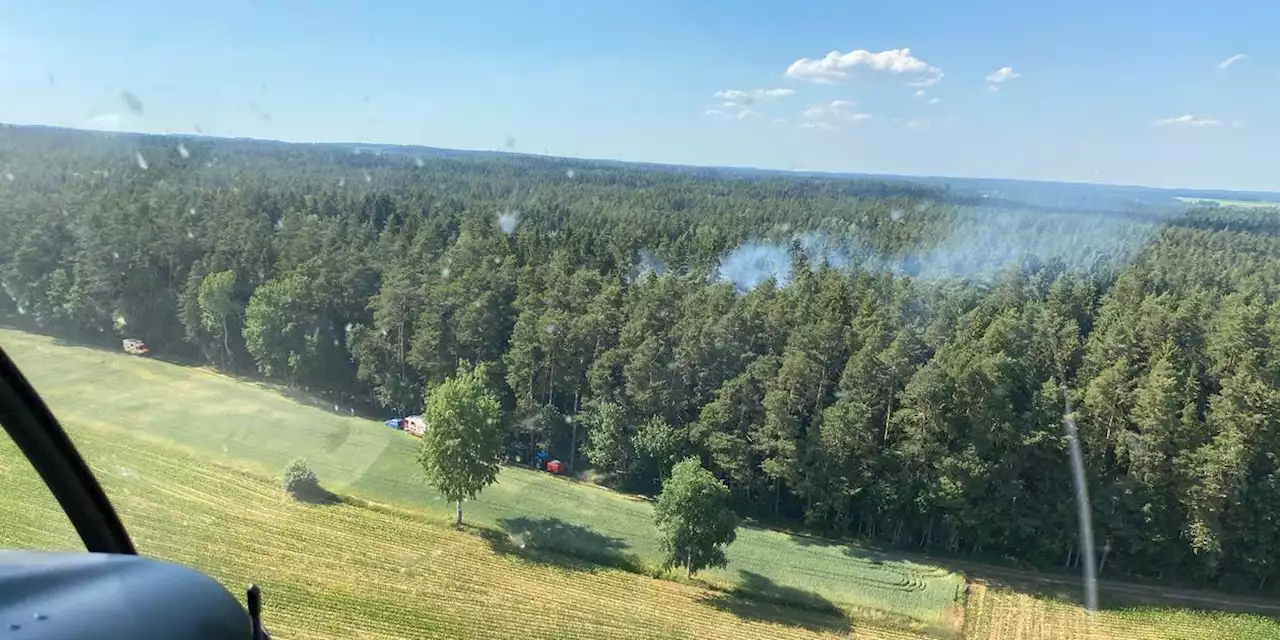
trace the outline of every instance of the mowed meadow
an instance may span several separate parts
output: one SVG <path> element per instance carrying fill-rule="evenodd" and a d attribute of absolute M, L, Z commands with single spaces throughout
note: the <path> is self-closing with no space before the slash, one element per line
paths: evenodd
<path fill-rule="evenodd" d="M 367 419 L 350 416 L 344 407 L 322 406 L 281 395 L 281 390 L 231 378 L 211 371 L 60 343 L 49 337 L 0 329 L 0 346 L 14 359 L 79 444 L 82 433 L 124 430 L 130 437 L 169 450 L 177 448 L 194 457 L 273 477 L 294 457 L 305 457 L 327 490 L 414 511 L 432 525 L 442 525 L 450 519 L 453 506 L 423 484 L 414 457 L 418 439 Z M 841 611 L 859 620 L 901 629 L 956 633 L 960 625 L 964 577 L 934 566 L 890 559 L 846 545 L 820 543 L 812 538 L 745 526 L 730 549 L 727 568 L 700 573 L 698 578 L 723 590 L 747 591 L 756 601 L 827 613 Z M 464 521 L 506 532 L 514 543 L 643 572 L 655 572 L 659 551 L 649 502 L 592 485 L 510 466 L 502 471 L 498 482 L 464 505 Z"/>
<path fill-rule="evenodd" d="M 463 532 L 446 526 L 450 507 L 416 478 L 413 437 L 276 389 L 199 369 L 60 343 L 48 337 L 0 329 L 0 346 L 13 358 L 67 427 L 109 493 L 143 554 L 199 567 L 238 593 L 248 581 L 264 585 L 268 622 L 277 637 L 777 638 L 839 637 L 904 639 L 943 636 L 981 639 L 1280 638 L 1280 623 L 1264 617 L 1151 607 L 1108 610 L 1090 616 L 1075 604 L 978 584 L 967 585 L 960 574 L 848 545 L 744 526 L 729 554 L 730 564 L 692 584 L 650 577 L 657 551 L 646 501 L 586 484 L 516 468 L 505 468 L 498 482 L 466 505 Z M 0 475 L 6 479 L 0 497 L 0 544 L 66 550 L 79 546 L 70 525 L 7 440 L 0 451 Z M 325 487 L 346 497 L 328 504 L 303 504 L 284 497 L 275 478 L 288 458 L 306 456 Z"/>
<path fill-rule="evenodd" d="M 1280 638 L 1280 623 L 1273 619 L 1260 616 L 1160 607 L 1134 607 L 1107 609 L 1091 614 L 1075 603 L 1051 597 L 1041 597 L 983 584 L 971 584 L 967 598 L 965 632 L 965 640 L 1039 640 L 1048 638 L 1067 640 L 1185 640 L 1269 639 Z"/>
<path fill-rule="evenodd" d="M 90 429 L 79 429 L 76 436 L 143 554 L 200 568 L 238 594 L 251 581 L 263 586 L 266 622 L 276 638 L 720 638 L 833 637 L 853 631 L 856 638 L 909 639 L 919 635 L 892 630 L 856 629 L 838 616 L 749 602 L 728 594 L 581 562 L 540 562 L 498 550 L 484 537 L 453 530 L 412 513 L 345 504 L 306 504 L 287 499 L 272 479 L 231 469 L 154 443 L 137 441 L 122 431 Z M 0 446 L 0 472 L 6 480 L 0 502 L 0 537 L 6 546 L 70 549 L 76 545 L 75 532 L 10 441 Z"/>

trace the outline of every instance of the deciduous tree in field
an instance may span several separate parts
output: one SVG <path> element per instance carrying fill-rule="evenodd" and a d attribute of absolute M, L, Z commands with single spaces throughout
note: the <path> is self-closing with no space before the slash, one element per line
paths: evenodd
<path fill-rule="evenodd" d="M 484 364 L 470 367 L 465 363 L 459 363 L 458 373 L 433 388 L 426 397 L 425 428 L 417 459 L 424 469 L 427 482 L 457 505 L 455 526 L 462 521 L 462 499 L 475 497 L 483 488 L 495 481 L 498 471 L 502 440 L 499 402 L 487 386 L 487 372 Z"/>
<path fill-rule="evenodd" d="M 726 486 L 710 472 L 702 467 L 698 459 L 689 458 L 675 465 L 670 476 L 665 482 L 655 510 L 655 520 L 664 557 L 664 567 L 684 566 L 689 577 L 703 568 L 723 566 L 727 563 L 723 549 L 735 540 L 738 518 L 729 506 L 729 492 Z"/>

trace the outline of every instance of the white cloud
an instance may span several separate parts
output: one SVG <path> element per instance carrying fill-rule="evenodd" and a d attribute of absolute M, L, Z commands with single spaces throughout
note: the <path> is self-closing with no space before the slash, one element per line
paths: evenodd
<path fill-rule="evenodd" d="M 759 89 L 751 91 L 732 89 L 717 90 L 714 95 L 717 99 L 723 101 L 716 106 L 705 111 L 703 115 L 732 117 L 740 120 L 761 115 L 758 111 L 752 108 L 756 103 L 793 95 L 796 90 L 783 88 Z"/>
<path fill-rule="evenodd" d="M 916 80 L 906 83 L 910 87 L 930 87 L 938 83 L 945 75 L 940 69 L 937 69 L 935 73 L 931 75 L 922 77 Z"/>
<path fill-rule="evenodd" d="M 926 93 L 927 92 L 923 89 L 918 89 L 915 93 L 916 98 L 917 97 L 925 97 Z"/>
<path fill-rule="evenodd" d="M 1243 53 L 1238 53 L 1231 56 L 1222 61 L 1218 65 L 1218 69 L 1225 69 L 1235 63 L 1247 58 L 1247 55 Z"/>
<path fill-rule="evenodd" d="M 986 80 L 993 83 L 1000 83 L 1020 77 L 1021 74 L 1017 73 L 1011 67 L 1005 66 L 987 75 Z"/>
<path fill-rule="evenodd" d="M 1196 117 L 1190 114 L 1168 117 L 1156 120 L 1153 124 L 1156 126 L 1178 126 L 1201 127 L 1216 126 L 1220 124 L 1218 120 L 1210 118 Z"/>
<path fill-rule="evenodd" d="M 829 117 L 842 117 L 854 120 L 863 120 L 871 118 L 868 114 L 851 111 L 858 105 L 853 101 L 837 99 L 821 105 L 816 105 L 805 110 L 801 113 L 807 118 L 813 119 Z"/>
<path fill-rule="evenodd" d="M 87 128 L 100 130 L 115 131 L 120 130 L 124 120 L 120 114 L 114 113 L 105 113 L 93 117 L 88 120 Z"/>
<path fill-rule="evenodd" d="M 749 95 L 747 92 L 739 90 L 720 90 L 715 93 L 715 98 L 728 101 L 735 101 L 748 99 Z"/>
<path fill-rule="evenodd" d="M 848 78 L 850 70 L 861 67 L 874 71 L 896 74 L 914 74 L 920 77 L 907 84 L 918 87 L 932 86 L 942 78 L 942 70 L 912 55 L 909 48 L 887 50 L 875 53 L 864 50 L 856 50 L 845 53 L 833 50 L 820 59 L 801 58 L 792 63 L 785 72 L 788 77 L 818 84 L 834 84 Z"/>
<path fill-rule="evenodd" d="M 807 121 L 796 125 L 800 128 L 806 129 L 829 130 L 835 130 L 836 127 L 826 122 L 814 121 Z"/>
<path fill-rule="evenodd" d="M 836 99 L 824 104 L 816 105 L 804 110 L 801 114 L 807 121 L 800 126 L 807 128 L 814 128 L 835 129 L 834 123 L 841 121 L 853 123 L 872 119 L 872 115 L 854 110 L 857 105 L 854 101 Z"/>
<path fill-rule="evenodd" d="M 1022 75 L 1014 71 L 1012 67 L 1005 66 L 992 72 L 986 76 L 989 91 L 998 91 L 999 85 L 1006 82 L 1020 77 Z"/>
<path fill-rule="evenodd" d="M 939 104 L 941 101 L 941 99 L 936 97 L 932 97 L 928 102 L 930 104 Z"/>
<path fill-rule="evenodd" d="M 715 97 L 721 100 L 749 105 L 758 100 L 769 100 L 789 96 L 795 94 L 795 90 L 786 88 L 776 88 L 772 89 L 759 89 L 748 92 L 742 90 L 730 89 L 720 90 L 715 93 Z"/>

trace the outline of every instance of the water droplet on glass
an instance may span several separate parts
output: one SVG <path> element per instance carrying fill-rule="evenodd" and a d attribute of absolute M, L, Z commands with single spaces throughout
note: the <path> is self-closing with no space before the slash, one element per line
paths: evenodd
<path fill-rule="evenodd" d="M 363 170 L 363 176 L 366 183 L 367 183 L 371 182 L 372 178 L 372 177 L 368 170 Z"/>
<path fill-rule="evenodd" d="M 44 621 L 48 619 L 48 615 L 41 613 L 35 613 L 34 616 L 33 616 L 35 620 L 40 621 Z"/>
<path fill-rule="evenodd" d="M 414 158 L 414 162 L 416 166 L 420 168 L 424 166 L 424 161 L 420 158 Z"/>
<path fill-rule="evenodd" d="M 441 278 L 447 279 L 450 275 L 450 271 L 449 267 L 445 267 L 441 269 L 440 274 Z"/>
<path fill-rule="evenodd" d="M 112 254 L 113 259 L 119 259 L 119 253 L 113 251 Z"/>
<path fill-rule="evenodd" d="M 15 175 L 10 172 L 5 172 L 4 176 L 7 180 L 11 182 L 15 180 Z"/>
<path fill-rule="evenodd" d="M 510 150 L 515 148 L 516 142 L 513 136 L 507 135 L 504 141 L 504 145 L 506 149 Z"/>
<path fill-rule="evenodd" d="M 890 211 L 890 217 L 892 221 L 897 222 L 902 220 L 903 216 L 903 212 L 898 209 L 894 209 Z"/>
<path fill-rule="evenodd" d="M 498 220 L 498 225 L 504 233 L 513 234 L 518 223 L 519 212 L 513 211 L 508 212 L 499 213 Z"/>
<path fill-rule="evenodd" d="M 546 326 L 544 330 L 548 333 L 552 334 L 556 333 L 558 329 L 558 324 L 552 323 Z"/>
<path fill-rule="evenodd" d="M 337 187 L 344 187 L 345 185 L 345 177 L 338 179 Z"/>
<path fill-rule="evenodd" d="M 135 152 L 135 156 L 136 162 L 140 169 L 147 170 L 149 166 L 147 162 L 140 152 Z"/>
<path fill-rule="evenodd" d="M 189 152 L 183 143 L 179 143 L 177 148 L 180 155 L 183 159 L 187 159 L 190 155 Z"/>
<path fill-rule="evenodd" d="M 572 169 L 568 169 L 566 172 L 566 176 L 572 180 L 575 176 L 575 171 Z"/>
<path fill-rule="evenodd" d="M 139 115 L 143 114 L 144 110 L 143 104 L 137 96 L 126 90 L 121 92 L 121 99 L 130 110 Z"/>
<path fill-rule="evenodd" d="M 9 630 L 12 631 L 16 631 L 21 630 L 22 626 L 19 624 L 15 623 L 11 623 L 9 626 Z"/>
<path fill-rule="evenodd" d="M 194 233 L 190 231 L 188 231 L 187 230 L 186 235 L 188 239 L 193 239 L 194 237 Z"/>

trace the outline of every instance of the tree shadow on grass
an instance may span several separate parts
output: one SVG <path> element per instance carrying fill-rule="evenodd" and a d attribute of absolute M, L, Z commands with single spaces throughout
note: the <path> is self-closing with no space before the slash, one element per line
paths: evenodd
<path fill-rule="evenodd" d="M 853 625 L 848 617 L 838 606 L 816 593 L 777 584 L 770 579 L 754 572 L 740 570 L 740 584 L 731 591 L 717 594 L 704 599 L 705 603 L 717 609 L 731 613 L 744 620 L 768 622 L 799 627 L 818 632 L 848 633 Z"/>
<path fill-rule="evenodd" d="M 340 497 L 317 484 L 313 486 L 301 487 L 291 493 L 292 497 L 299 502 L 316 505 L 337 505 L 343 501 Z"/>
<path fill-rule="evenodd" d="M 475 532 L 489 543 L 495 551 L 578 571 L 594 571 L 602 565 L 639 573 L 644 573 L 644 565 L 638 557 L 624 551 L 628 546 L 623 540 L 602 534 L 588 527 L 569 523 L 554 517 L 540 518 L 523 516 L 498 519 L 499 530 L 475 528 Z"/>

